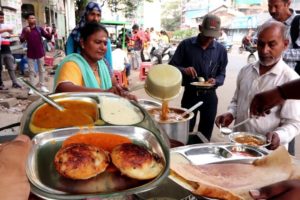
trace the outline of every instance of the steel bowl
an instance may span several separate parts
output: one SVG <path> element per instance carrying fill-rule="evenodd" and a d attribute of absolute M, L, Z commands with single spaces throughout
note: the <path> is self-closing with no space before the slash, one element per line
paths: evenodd
<path fill-rule="evenodd" d="M 138 99 L 138 103 L 144 108 L 147 110 L 153 108 L 157 108 L 162 106 L 163 105 L 159 102 L 151 100 L 145 99 Z"/>
<path fill-rule="evenodd" d="M 266 136 L 262 134 L 246 132 L 234 132 L 228 135 L 228 136 L 231 142 L 253 146 L 260 147 L 264 147 L 269 145 L 270 144 L 267 140 Z M 248 141 L 242 141 L 246 139 L 249 138 L 251 139 Z M 255 142 L 257 141 L 262 143 L 263 144 L 259 144 Z"/>

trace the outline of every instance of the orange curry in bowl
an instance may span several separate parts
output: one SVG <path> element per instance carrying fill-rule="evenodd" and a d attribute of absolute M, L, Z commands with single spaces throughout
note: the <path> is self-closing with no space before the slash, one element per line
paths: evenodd
<path fill-rule="evenodd" d="M 234 139 L 237 143 L 246 144 L 244 145 L 259 146 L 264 145 L 265 143 L 264 141 L 257 137 L 249 135 L 244 135 L 240 136 L 236 136 Z"/>
<path fill-rule="evenodd" d="M 64 101 L 57 101 L 58 104 L 65 108 L 65 111 L 60 111 L 48 104 L 44 104 L 35 110 L 31 118 L 30 125 L 29 124 L 30 130 L 34 133 L 38 133 L 56 128 L 62 128 L 67 127 L 80 126 L 93 125 L 96 120 L 98 116 L 97 105 L 96 103 L 78 100 L 66 100 Z"/>

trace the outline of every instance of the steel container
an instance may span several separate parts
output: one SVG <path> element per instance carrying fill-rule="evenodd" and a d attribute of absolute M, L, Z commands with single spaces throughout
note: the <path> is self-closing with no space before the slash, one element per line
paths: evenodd
<path fill-rule="evenodd" d="M 159 121 L 156 119 L 154 119 L 158 124 L 163 131 L 172 139 L 182 142 L 183 144 L 187 144 L 189 137 L 189 124 L 190 120 L 194 117 L 194 113 L 192 112 L 185 116 L 184 118 L 177 121 Z M 188 109 L 180 108 L 169 108 L 171 109 L 178 113 L 182 113 Z"/>

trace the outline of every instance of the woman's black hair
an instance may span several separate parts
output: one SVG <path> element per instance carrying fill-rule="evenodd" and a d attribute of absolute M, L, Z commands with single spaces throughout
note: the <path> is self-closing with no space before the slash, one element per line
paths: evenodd
<path fill-rule="evenodd" d="M 82 38 L 84 42 L 85 41 L 86 41 L 88 37 L 98 31 L 104 31 L 107 35 L 108 37 L 108 32 L 106 28 L 102 25 L 98 23 L 94 22 L 90 22 L 92 23 L 86 23 L 86 24 L 80 31 L 80 38 Z"/>

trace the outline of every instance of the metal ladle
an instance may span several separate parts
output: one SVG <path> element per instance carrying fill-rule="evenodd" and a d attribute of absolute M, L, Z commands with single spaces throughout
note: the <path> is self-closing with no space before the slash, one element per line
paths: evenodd
<path fill-rule="evenodd" d="M 203 104 L 203 101 L 200 101 L 193 106 L 180 115 L 180 116 L 177 120 L 183 119 L 184 117 L 190 113 Z"/>
<path fill-rule="evenodd" d="M 54 107 L 60 111 L 64 111 L 65 109 L 65 108 L 56 103 L 54 100 L 46 96 L 41 93 L 32 85 L 27 81 L 25 80 L 21 77 L 19 77 L 18 80 L 23 84 L 27 86 L 34 91 L 34 93 L 41 97 L 41 98 L 49 104 Z"/>
<path fill-rule="evenodd" d="M 233 129 L 237 127 L 246 123 L 252 119 L 250 117 L 246 119 L 235 125 L 231 128 L 225 127 L 221 127 L 221 124 L 220 127 L 220 132 L 224 134 L 224 135 L 228 135 L 233 132 Z"/>

